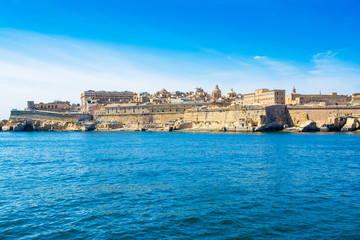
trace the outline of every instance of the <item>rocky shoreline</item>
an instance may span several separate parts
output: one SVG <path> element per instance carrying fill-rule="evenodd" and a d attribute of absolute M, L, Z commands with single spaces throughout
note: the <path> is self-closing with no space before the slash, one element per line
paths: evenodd
<path fill-rule="evenodd" d="M 182 120 L 178 120 L 172 123 L 160 125 L 161 124 L 141 125 L 139 123 L 127 124 L 122 124 L 114 122 L 86 121 L 88 122 L 71 122 L 44 120 L 22 121 L 4 120 L 0 122 L 0 131 L 9 132 L 79 132 L 83 131 L 116 132 L 135 132 L 139 131 L 160 132 L 169 132 L 173 131 L 186 132 L 360 132 L 360 122 L 358 118 L 352 117 L 340 118 L 334 119 L 333 123 L 319 125 L 314 121 L 308 121 L 296 126 L 289 126 L 286 124 L 282 126 L 275 123 L 269 123 L 256 127 L 245 127 L 241 126 L 237 123 L 211 122 L 185 122 Z"/>

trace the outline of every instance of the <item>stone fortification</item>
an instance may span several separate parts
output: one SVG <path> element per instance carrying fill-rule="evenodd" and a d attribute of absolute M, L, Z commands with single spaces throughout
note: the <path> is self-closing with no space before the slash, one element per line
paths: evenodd
<path fill-rule="evenodd" d="M 286 107 L 283 105 L 261 106 L 259 105 L 247 105 L 243 106 L 239 105 L 234 105 L 227 107 L 202 107 L 198 108 L 190 109 L 185 112 L 184 121 L 203 122 L 221 122 L 232 123 L 236 122 L 243 123 L 246 125 L 250 123 L 254 126 L 258 126 L 267 123 L 271 122 L 275 122 L 282 125 L 287 122 L 286 115 Z"/>
<path fill-rule="evenodd" d="M 284 130 L 299 131 L 354 131 L 359 129 L 360 107 L 350 106 L 325 106 L 321 107 L 299 106 L 288 106 L 288 113 L 290 117 L 289 125 L 291 127 Z"/>
<path fill-rule="evenodd" d="M 251 105 L 246 106 L 236 105 L 232 105 L 228 107 L 205 106 L 188 109 L 183 113 L 166 113 L 159 112 L 139 114 L 105 114 L 97 116 L 96 120 L 108 122 L 113 122 L 133 128 L 137 128 L 158 126 L 162 126 L 176 122 L 173 126 L 173 130 L 182 130 L 187 128 L 209 130 L 227 130 L 252 131 L 257 129 L 262 130 L 281 130 L 284 124 L 288 123 L 288 116 L 285 105 L 273 105 L 269 106 Z"/>
<path fill-rule="evenodd" d="M 298 126 L 310 120 L 316 122 L 318 126 L 323 124 L 334 123 L 334 120 L 340 118 L 356 117 L 360 117 L 360 106 L 356 107 L 352 106 L 345 106 L 337 107 L 339 106 L 317 107 L 292 107 L 288 106 L 288 111 L 292 121 L 289 125 Z"/>
<path fill-rule="evenodd" d="M 97 117 L 96 121 L 88 122 L 78 121 L 84 115 L 74 114 L 65 114 L 37 111 L 23 111 L 13 110 L 9 121 L 3 121 L 0 125 L 0 130 L 5 131 L 87 131 L 91 130 L 106 131 L 169 131 L 173 130 L 208 131 L 278 131 L 282 130 L 291 131 L 355 131 L 359 129 L 360 125 L 360 107 L 352 107 L 348 106 L 336 107 L 291 107 L 283 105 L 272 105 L 268 106 L 254 105 L 232 105 L 227 107 L 207 106 L 197 107 L 189 109 L 184 112 L 168 112 L 113 114 L 104 114 Z"/>
<path fill-rule="evenodd" d="M 133 123 L 137 123 L 141 125 L 157 124 L 160 125 L 166 124 L 170 122 L 176 121 L 177 119 L 181 119 L 184 117 L 184 113 L 157 113 L 149 114 L 151 113 L 147 113 L 145 114 L 108 114 L 98 115 L 96 119 L 97 120 L 102 121 L 117 122 L 125 125 Z"/>
<path fill-rule="evenodd" d="M 61 113 L 42 111 L 32 110 L 28 111 L 18 110 L 12 110 L 10 115 L 10 119 L 8 120 L 17 121 L 33 121 L 40 120 L 44 121 L 48 120 L 48 121 L 69 122 L 74 122 L 86 120 L 91 120 L 91 116 L 90 114 L 68 113 Z"/>
<path fill-rule="evenodd" d="M 193 128 L 204 129 L 214 129 L 228 131 L 228 130 L 237 131 L 262 131 L 281 130 L 284 124 L 288 123 L 286 105 L 273 105 L 269 106 L 251 105 L 232 105 L 228 107 L 203 107 L 190 109 L 185 112 L 184 122 L 193 122 Z"/>

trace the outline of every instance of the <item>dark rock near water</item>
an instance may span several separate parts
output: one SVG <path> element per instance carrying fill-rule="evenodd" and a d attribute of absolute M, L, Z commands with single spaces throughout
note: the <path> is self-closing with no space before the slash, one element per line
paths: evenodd
<path fill-rule="evenodd" d="M 319 128 L 320 131 L 323 132 L 329 132 L 330 130 L 327 124 L 322 124 Z"/>
<path fill-rule="evenodd" d="M 262 125 L 262 126 L 255 128 L 255 131 L 258 132 L 267 132 L 282 131 L 284 127 L 284 126 L 279 124 L 275 122 L 271 122 L 273 123 L 267 123 Z"/>
<path fill-rule="evenodd" d="M 301 130 L 302 128 L 301 132 L 315 132 L 321 130 L 317 127 L 316 122 L 312 121 L 309 121 L 305 123 L 300 126 Z"/>

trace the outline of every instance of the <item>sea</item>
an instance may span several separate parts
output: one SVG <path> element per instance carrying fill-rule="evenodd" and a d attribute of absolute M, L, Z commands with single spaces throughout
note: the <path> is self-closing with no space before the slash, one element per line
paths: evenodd
<path fill-rule="evenodd" d="M 239 134 L 221 133 L 143 132 L 22 132 L 16 133 L 0 132 L 0 239 L 360 239 L 360 133 L 243 133 Z"/>

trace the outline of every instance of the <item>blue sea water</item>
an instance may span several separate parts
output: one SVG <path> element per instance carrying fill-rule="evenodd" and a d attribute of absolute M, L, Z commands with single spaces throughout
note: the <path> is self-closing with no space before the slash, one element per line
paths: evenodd
<path fill-rule="evenodd" d="M 288 133 L 234 134 L 190 133 L 158 133 L 144 132 L 122 133 L 102 133 L 98 132 L 78 133 L 49 132 L 41 133 L 11 133 L 1 132 L 0 137 L 0 239 L 360 239 L 360 134 L 292 134 Z"/>

